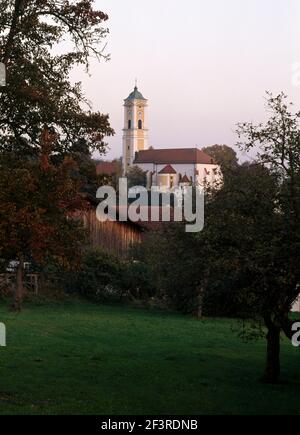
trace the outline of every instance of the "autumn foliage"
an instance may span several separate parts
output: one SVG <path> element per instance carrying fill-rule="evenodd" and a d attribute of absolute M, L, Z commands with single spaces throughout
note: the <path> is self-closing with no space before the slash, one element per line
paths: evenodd
<path fill-rule="evenodd" d="M 84 176 L 78 176 L 81 170 L 80 163 L 89 160 L 93 151 L 104 152 L 106 148 L 105 137 L 113 134 L 107 113 L 93 112 L 81 89 L 81 83 L 71 83 L 70 72 L 75 65 L 83 65 L 88 70 L 90 56 L 107 59 L 102 42 L 109 30 L 102 25 L 109 18 L 106 14 L 93 8 L 93 1 L 41 0 L 11 0 L 0 3 L 0 61 L 6 65 L 7 84 L 0 90 L 0 259 L 17 260 L 19 265 L 16 282 L 14 304 L 20 310 L 23 292 L 22 284 L 23 262 L 31 258 L 40 264 L 52 256 L 68 265 L 77 261 L 82 247 L 83 234 L 79 224 L 74 217 L 74 210 L 82 210 L 86 205 L 82 197 Z"/>

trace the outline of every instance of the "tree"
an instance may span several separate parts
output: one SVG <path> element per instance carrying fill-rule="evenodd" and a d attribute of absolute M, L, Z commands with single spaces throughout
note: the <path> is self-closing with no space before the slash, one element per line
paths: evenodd
<path fill-rule="evenodd" d="M 238 127 L 238 134 L 240 138 L 240 147 L 246 150 L 259 149 L 257 158 L 260 164 L 267 168 L 276 183 L 276 196 L 273 196 L 273 212 L 269 220 L 269 226 L 266 230 L 268 236 L 263 250 L 256 249 L 257 256 L 256 265 L 261 279 L 260 286 L 255 278 L 251 286 L 252 291 L 257 286 L 256 293 L 259 304 L 255 307 L 256 312 L 260 312 L 268 331 L 267 336 L 268 344 L 265 380 L 271 382 L 276 382 L 280 374 L 280 332 L 284 331 L 289 339 L 293 335 L 289 315 L 292 305 L 299 293 L 300 277 L 299 263 L 300 259 L 300 228 L 299 224 L 300 202 L 300 112 L 293 113 L 291 109 L 293 105 L 286 102 L 287 97 L 282 93 L 275 97 L 268 93 L 267 106 L 270 117 L 266 124 L 241 123 Z M 269 196 L 269 191 L 265 194 Z"/>
<path fill-rule="evenodd" d="M 162 299 L 167 299 L 174 308 L 180 312 L 186 314 L 195 314 L 198 318 L 202 318 L 203 310 L 204 284 L 205 280 L 203 255 L 205 255 L 200 244 L 193 234 L 185 233 L 185 225 L 178 223 L 176 223 L 162 225 L 155 231 L 145 237 L 142 245 L 135 247 L 133 254 L 136 261 L 141 261 L 147 266 L 151 280 L 152 285 L 156 295 Z"/>
<path fill-rule="evenodd" d="M 279 380 L 280 370 L 280 335 L 282 331 L 290 338 L 293 334 L 289 317 L 290 310 L 299 292 L 300 274 L 299 270 L 300 250 L 300 229 L 293 211 L 291 196 L 285 193 L 290 183 L 261 161 L 228 169 L 224 175 L 223 188 L 207 190 L 204 231 L 196 235 L 199 246 L 195 253 L 196 258 L 190 263 L 189 270 L 198 269 L 201 277 L 200 283 L 204 288 L 204 305 L 209 298 L 212 289 L 217 303 L 226 283 L 227 289 L 226 304 L 228 300 L 236 315 L 244 320 L 242 333 L 245 338 L 261 336 L 267 329 L 267 358 L 266 367 L 262 380 L 273 384 Z M 298 183 L 295 192 L 300 192 Z M 202 256 L 197 259 L 197 251 Z M 191 283 L 195 281 L 191 273 Z M 295 204 L 300 199 L 295 197 Z M 164 251 L 165 256 L 170 255 Z M 250 328 L 244 326 L 249 324 Z"/>
<path fill-rule="evenodd" d="M 50 161 L 48 152 L 46 150 L 39 161 L 34 160 L 19 167 L 18 160 L 14 159 L 11 153 L 0 155 L 0 257 L 9 261 L 13 259 L 18 262 L 13 307 L 17 311 L 21 311 L 24 290 L 23 285 L 24 261 L 33 260 L 40 265 L 51 257 L 61 264 L 69 267 L 78 263 L 84 244 L 84 234 L 81 222 L 74 219 L 78 210 L 82 210 L 87 206 L 79 193 L 80 187 L 71 175 L 74 168 L 74 163 L 71 159 L 66 157 L 60 165 L 54 166 Z"/>
<path fill-rule="evenodd" d="M 127 172 L 128 186 L 129 188 L 137 186 L 141 186 L 146 187 L 147 183 L 147 181 L 146 172 L 137 166 L 131 166 Z"/>
<path fill-rule="evenodd" d="M 213 158 L 222 168 L 226 168 L 235 167 L 238 165 L 238 159 L 236 151 L 234 150 L 230 147 L 226 145 L 212 145 L 214 146 L 210 146 L 203 148 L 203 151 Z"/>
<path fill-rule="evenodd" d="M 256 334 L 262 334 L 263 321 L 268 328 L 267 321 L 270 313 L 278 311 L 281 307 L 284 289 L 279 288 L 279 282 L 284 281 L 285 265 L 282 260 L 281 244 L 284 237 L 282 230 L 282 217 L 277 211 L 278 180 L 262 164 L 251 164 L 239 167 L 226 174 L 223 188 L 213 193 L 207 205 L 206 212 L 206 229 L 200 237 L 201 242 L 205 237 L 205 249 L 208 280 L 208 285 L 221 286 L 225 276 L 233 305 L 237 308 L 238 316 L 247 320 L 251 320 L 252 334 L 255 326 Z M 265 381 L 277 381 L 275 373 L 278 369 L 279 360 L 270 359 L 265 375 Z M 269 347 L 271 341 L 268 334 Z"/>
<path fill-rule="evenodd" d="M 53 149 L 53 153 L 63 154 L 72 151 L 79 139 L 84 141 L 88 150 L 105 151 L 104 137 L 113 133 L 108 121 L 108 115 L 93 113 L 81 90 L 81 83 L 71 84 L 69 76 L 72 66 L 83 64 L 88 68 L 90 54 L 99 58 L 104 56 L 102 42 L 108 31 L 102 25 L 109 17 L 102 12 L 94 10 L 92 6 L 93 1 L 85 0 L 71 3 L 66 0 L 12 0 L 2 3 L 0 11 L 0 59 L 7 67 L 7 86 L 0 89 L 0 150 L 13 151 L 26 156 L 37 156 L 40 149 L 40 135 L 45 125 L 56 133 Z M 73 50 L 56 55 L 52 48 L 66 39 L 70 41 L 70 46 L 76 46 Z"/>
<path fill-rule="evenodd" d="M 0 132 L 1 194 L 3 201 L 1 207 L 0 256 L 9 259 L 17 258 L 19 262 L 15 307 L 20 309 L 22 296 L 22 261 L 29 255 L 42 261 L 47 255 L 56 251 L 56 255 L 65 261 L 81 250 L 74 246 L 80 238 L 75 220 L 70 218 L 70 212 L 74 217 L 75 203 L 78 209 L 84 205 L 77 194 L 90 184 L 90 158 L 93 151 L 104 152 L 106 148 L 105 137 L 113 134 L 108 116 L 92 110 L 82 92 L 80 83 L 71 84 L 70 73 L 74 65 L 85 65 L 88 70 L 90 56 L 105 58 L 102 41 L 109 31 L 102 25 L 109 18 L 106 14 L 93 8 L 93 0 L 70 1 L 66 0 L 9 0 L 0 4 L 0 61 L 6 65 L 6 86 L 0 89 Z M 69 50 L 62 52 L 62 47 L 73 47 Z M 9 218 L 8 210 L 14 215 Z M 60 50 L 54 50 L 58 45 Z"/>
<path fill-rule="evenodd" d="M 300 274 L 299 268 L 300 252 L 299 206 L 300 202 L 300 174 L 299 142 L 300 138 L 299 113 L 291 113 L 285 101 L 286 97 L 282 94 L 274 98 L 269 93 L 267 104 L 268 110 L 271 114 L 267 123 L 256 126 L 251 123 L 244 123 L 238 125 L 239 144 L 244 150 L 258 149 L 257 163 L 241 167 L 226 174 L 224 187 L 213 195 L 210 207 L 207 234 L 216 259 L 214 280 L 224 272 L 232 276 L 232 282 L 236 289 L 236 296 L 239 300 L 242 316 L 253 320 L 254 325 L 261 327 L 262 321 L 267 330 L 267 362 L 263 380 L 267 382 L 277 382 L 280 375 L 280 335 L 282 330 L 290 339 L 292 334 L 289 312 L 299 292 Z M 217 210 L 223 210 L 221 215 Z"/>

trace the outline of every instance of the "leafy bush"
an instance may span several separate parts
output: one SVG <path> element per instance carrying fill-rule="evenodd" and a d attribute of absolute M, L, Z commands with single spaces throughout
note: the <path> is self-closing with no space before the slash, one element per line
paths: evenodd
<path fill-rule="evenodd" d="M 62 289 L 69 294 L 79 294 L 91 300 L 102 302 L 109 301 L 118 301 L 122 299 L 137 300 L 141 300 L 146 301 L 156 294 L 153 287 L 149 268 L 144 262 L 135 260 L 123 260 L 100 249 L 88 251 L 82 260 L 81 266 L 75 271 L 67 270 L 49 260 L 46 267 L 42 272 L 44 279 L 51 288 L 56 289 Z"/>
<path fill-rule="evenodd" d="M 89 299 L 102 302 L 106 300 L 111 300 L 120 298 L 122 294 L 120 287 L 120 278 L 122 274 L 122 265 L 119 259 L 98 249 L 97 250 L 89 251 L 84 258 L 80 269 L 76 274 L 75 281 L 71 290 L 78 292 Z"/>
<path fill-rule="evenodd" d="M 198 316 L 238 316 L 237 295 L 239 286 L 234 275 L 230 276 L 225 274 L 223 269 L 218 271 L 214 266 L 215 258 L 209 258 L 209 249 L 208 242 L 205 237 L 201 238 L 202 234 L 195 235 L 186 233 L 183 226 L 179 224 L 167 226 L 160 231 L 149 234 L 144 243 L 139 246 L 134 253 L 135 257 L 142 261 L 148 274 L 151 278 L 148 302 L 154 297 L 156 301 L 161 300 L 164 307 L 172 307 L 183 314 L 192 314 Z M 214 273 L 207 274 L 208 265 Z M 145 284 L 142 285 L 147 288 Z"/>
<path fill-rule="evenodd" d="M 132 260 L 124 263 L 122 273 L 121 282 L 121 286 L 125 294 L 129 297 L 134 299 L 145 300 L 149 299 L 150 297 L 154 296 L 155 292 L 154 286 L 152 283 L 151 276 L 149 268 L 147 264 L 141 261 L 137 260 Z"/>
<path fill-rule="evenodd" d="M 224 277 L 223 280 L 216 281 L 214 282 L 210 282 L 204 294 L 203 307 L 203 312 L 205 316 L 220 317 L 239 317 L 240 309 L 237 304 L 237 299 L 236 290 L 231 286 L 235 285 Z"/>

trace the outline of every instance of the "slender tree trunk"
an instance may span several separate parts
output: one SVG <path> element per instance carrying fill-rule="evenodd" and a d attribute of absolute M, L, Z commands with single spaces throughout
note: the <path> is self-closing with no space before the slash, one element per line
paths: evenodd
<path fill-rule="evenodd" d="M 199 305 L 197 311 L 197 317 L 200 321 L 203 317 L 202 305 Z"/>
<path fill-rule="evenodd" d="M 204 289 L 203 287 L 199 287 L 199 292 L 197 298 L 197 308 L 195 311 L 196 316 L 200 321 L 203 317 L 203 303 L 204 293 Z"/>
<path fill-rule="evenodd" d="M 267 339 L 267 356 L 266 367 L 264 375 L 262 380 L 266 383 L 278 383 L 280 375 L 280 328 L 275 325 L 271 322 L 267 321 L 268 332 L 266 337 Z"/>
<path fill-rule="evenodd" d="M 23 281 L 24 273 L 24 262 L 23 257 L 19 258 L 19 262 L 17 270 L 15 288 L 14 287 L 13 304 L 13 309 L 16 311 L 20 312 L 22 308 L 23 297 L 24 291 Z"/>
<path fill-rule="evenodd" d="M 197 313 L 197 317 L 198 319 L 202 319 L 203 315 L 203 294 L 201 293 L 199 293 L 197 300 L 197 306 L 198 304 Z"/>

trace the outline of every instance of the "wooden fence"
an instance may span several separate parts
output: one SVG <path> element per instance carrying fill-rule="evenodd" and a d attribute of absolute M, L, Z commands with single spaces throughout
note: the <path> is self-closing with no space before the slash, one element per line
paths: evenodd
<path fill-rule="evenodd" d="M 129 249 L 133 244 L 140 243 L 142 239 L 142 232 L 140 227 L 130 222 L 113 222 L 109 221 L 105 222 L 100 222 L 97 218 L 95 209 L 92 209 L 82 214 L 85 229 L 88 231 L 89 237 L 89 244 L 93 247 L 99 247 L 107 252 L 122 257 L 126 257 Z"/>

